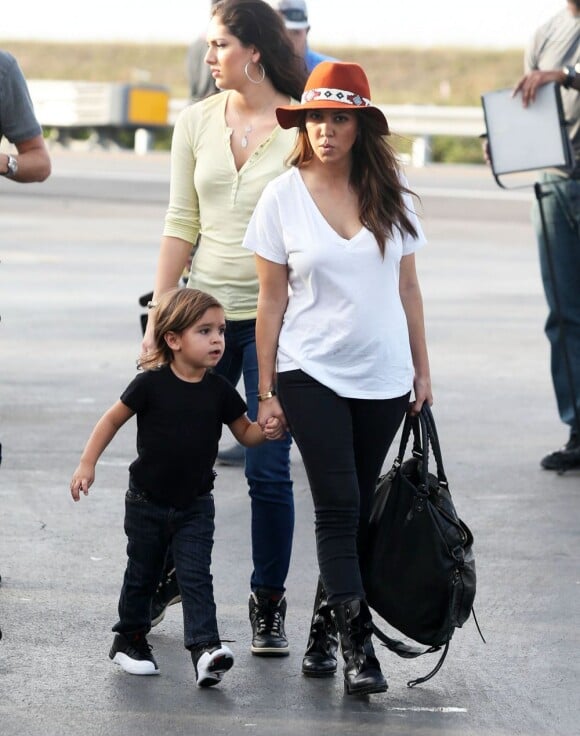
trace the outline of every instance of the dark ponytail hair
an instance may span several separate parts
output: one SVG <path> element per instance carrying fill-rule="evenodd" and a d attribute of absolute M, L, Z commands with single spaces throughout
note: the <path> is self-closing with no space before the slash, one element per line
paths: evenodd
<path fill-rule="evenodd" d="M 212 7 L 212 17 L 217 16 L 232 35 L 236 37 L 245 46 L 255 46 L 260 53 L 260 62 L 276 90 L 295 99 L 300 99 L 307 76 L 305 61 L 295 53 L 281 16 L 268 4 L 262 0 L 221 0 Z"/>

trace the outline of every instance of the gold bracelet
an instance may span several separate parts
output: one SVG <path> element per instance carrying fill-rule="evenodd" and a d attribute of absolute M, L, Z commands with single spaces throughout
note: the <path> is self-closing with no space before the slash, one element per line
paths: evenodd
<path fill-rule="evenodd" d="M 276 397 L 276 392 L 273 388 L 267 392 L 260 394 L 257 395 L 258 401 L 261 402 L 274 397 L 275 395 Z"/>

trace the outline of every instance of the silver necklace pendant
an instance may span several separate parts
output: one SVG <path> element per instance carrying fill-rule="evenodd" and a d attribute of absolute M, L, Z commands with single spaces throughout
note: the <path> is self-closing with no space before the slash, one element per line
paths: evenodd
<path fill-rule="evenodd" d="M 251 131 L 252 131 L 252 127 L 253 126 L 249 125 L 244 128 L 244 133 L 241 139 L 241 146 L 243 149 L 247 148 L 248 144 L 248 136 Z"/>

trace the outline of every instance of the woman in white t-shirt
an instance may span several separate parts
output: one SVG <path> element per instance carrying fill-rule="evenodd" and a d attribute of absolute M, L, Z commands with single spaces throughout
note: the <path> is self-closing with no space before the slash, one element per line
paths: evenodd
<path fill-rule="evenodd" d="M 255 252 L 260 286 L 256 329 L 259 371 L 259 423 L 275 416 L 287 423 L 300 450 L 308 475 L 315 507 L 317 549 L 320 577 L 310 635 L 302 670 L 306 676 L 322 677 L 335 674 L 338 630 L 345 663 L 345 691 L 354 694 L 383 692 L 388 688 L 371 644 L 371 617 L 361 579 L 358 550 L 365 537 L 373 492 L 389 447 L 407 410 L 418 412 L 424 402 L 433 403 L 421 297 L 413 253 L 426 242 L 407 187 L 387 138 L 388 124 L 382 112 L 371 104 L 366 73 L 357 64 L 322 62 L 310 75 L 300 105 L 277 107 L 277 119 L 283 128 L 298 127 L 298 142 L 289 160 L 293 167 L 266 186 L 250 222 L 243 245 Z M 415 396 L 409 408 L 411 389 Z"/>

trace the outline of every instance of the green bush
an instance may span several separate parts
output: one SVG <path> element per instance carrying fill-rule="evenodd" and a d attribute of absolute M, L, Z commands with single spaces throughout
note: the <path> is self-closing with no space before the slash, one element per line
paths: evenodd
<path fill-rule="evenodd" d="M 434 136 L 431 141 L 431 156 L 433 162 L 448 163 L 480 164 L 483 163 L 481 140 L 478 138 L 470 138 L 446 136 Z"/>
<path fill-rule="evenodd" d="M 430 141 L 431 161 L 437 163 L 482 164 L 483 160 L 481 142 L 479 138 L 471 138 L 447 136 L 433 136 Z M 390 140 L 391 144 L 403 159 L 409 158 L 412 154 L 413 138 L 393 135 Z"/>

